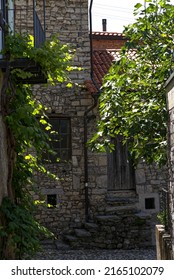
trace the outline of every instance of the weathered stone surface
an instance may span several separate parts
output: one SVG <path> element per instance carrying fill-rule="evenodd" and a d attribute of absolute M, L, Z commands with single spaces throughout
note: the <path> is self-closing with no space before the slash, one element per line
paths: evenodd
<path fill-rule="evenodd" d="M 124 205 L 120 206 L 116 206 L 106 207 L 106 212 L 107 214 L 111 213 L 115 213 L 119 214 L 124 212 L 126 213 L 135 212 L 133 213 L 137 212 L 137 210 L 135 206 L 136 205 Z"/>
<path fill-rule="evenodd" d="M 117 215 L 106 215 L 102 216 L 96 216 L 96 219 L 97 221 L 105 223 L 106 221 L 106 223 L 110 221 L 119 222 L 120 221 L 120 217 Z"/>
<path fill-rule="evenodd" d="M 90 237 L 91 235 L 92 234 L 88 231 L 84 229 L 75 229 L 75 233 L 77 236 L 78 237 L 82 238 L 86 237 Z"/>
<path fill-rule="evenodd" d="M 144 169 L 140 169 L 138 170 L 137 168 L 136 173 L 136 183 L 138 184 L 142 184 L 146 182 L 146 178 Z"/>
<path fill-rule="evenodd" d="M 78 240 L 77 237 L 76 237 L 72 235 L 65 235 L 64 238 L 66 241 L 72 242 L 76 242 Z"/>
<path fill-rule="evenodd" d="M 171 251 L 170 253 L 172 257 L 173 260 L 174 258 L 174 213 L 174 179 L 173 181 L 174 175 L 174 148 L 174 99 L 174 75 L 173 72 L 166 84 L 167 96 L 167 103 L 169 119 L 169 132 L 168 136 L 169 150 L 169 167 L 170 181 L 168 187 L 170 193 L 169 196 L 169 208 L 171 221 L 170 226 L 169 232 L 171 235 L 170 239 L 171 245 Z M 160 251 L 163 246 L 166 248 L 164 245 L 164 240 L 161 239 L 159 244 L 160 248 Z M 167 251 L 165 250 L 164 249 L 162 253 L 161 251 L 161 255 L 166 255 Z M 161 257 L 158 256 L 159 259 L 164 259 L 164 258 L 160 256 Z"/>
<path fill-rule="evenodd" d="M 70 250 L 71 248 L 69 245 L 64 242 L 59 240 L 55 240 L 55 242 L 54 243 L 57 250 Z"/>
<path fill-rule="evenodd" d="M 91 232 L 96 232 L 98 229 L 98 225 L 94 223 L 85 223 L 84 225 L 86 229 L 90 231 Z"/>

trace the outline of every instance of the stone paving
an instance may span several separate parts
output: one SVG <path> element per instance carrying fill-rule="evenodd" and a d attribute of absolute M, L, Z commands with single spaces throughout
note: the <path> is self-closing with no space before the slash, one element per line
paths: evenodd
<path fill-rule="evenodd" d="M 155 260 L 156 258 L 156 253 L 155 249 L 149 248 L 151 249 L 143 249 L 123 250 L 119 250 L 115 249 L 111 250 L 107 249 L 70 249 L 69 246 L 62 246 L 55 248 L 55 246 L 53 246 L 45 245 L 41 251 L 36 254 L 33 258 L 33 259 L 38 260 Z"/>

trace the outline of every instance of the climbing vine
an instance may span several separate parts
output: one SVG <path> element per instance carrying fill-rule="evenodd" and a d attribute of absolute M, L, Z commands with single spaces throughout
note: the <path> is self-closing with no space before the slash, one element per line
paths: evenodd
<path fill-rule="evenodd" d="M 22 79 L 32 78 L 32 72 L 13 67 L 15 59 L 25 58 L 38 64 L 41 68 L 43 73 L 48 79 L 48 83 L 54 84 L 60 82 L 65 82 L 69 88 L 71 83 L 67 73 L 75 68 L 69 65 L 73 55 L 73 53 L 67 45 L 62 45 L 55 34 L 51 39 L 46 41 L 40 48 L 35 48 L 33 42 L 33 38 L 27 34 L 22 35 L 16 34 L 7 36 L 4 52 L 7 63 L 6 71 L 3 76 L 3 83 L 1 91 L 1 109 L 6 129 L 7 141 L 8 173 L 8 181 L 7 183 L 8 195 L 3 201 L 0 207 L 0 259 L 19 259 L 23 257 L 25 253 L 29 254 L 35 252 L 38 248 L 40 235 L 49 235 L 51 234 L 34 219 L 33 214 L 35 206 L 27 186 L 31 189 L 34 183 L 34 173 L 36 170 L 51 176 L 56 180 L 56 176 L 47 171 L 42 164 L 42 160 L 43 150 L 50 150 L 49 141 L 49 135 L 43 130 L 43 126 L 47 130 L 51 130 L 51 125 L 47 122 L 46 109 L 42 104 L 36 100 L 32 90 L 32 86 L 28 84 L 23 84 Z"/>

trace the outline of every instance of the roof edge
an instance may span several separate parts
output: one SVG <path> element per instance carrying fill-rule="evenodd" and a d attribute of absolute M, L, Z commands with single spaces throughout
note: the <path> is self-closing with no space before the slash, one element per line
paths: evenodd
<path fill-rule="evenodd" d="M 106 40 L 110 39 L 111 40 L 115 40 L 119 39 L 126 40 L 126 38 L 124 34 L 123 33 L 111 32 L 92 32 L 92 38 L 95 39 L 101 39 Z"/>

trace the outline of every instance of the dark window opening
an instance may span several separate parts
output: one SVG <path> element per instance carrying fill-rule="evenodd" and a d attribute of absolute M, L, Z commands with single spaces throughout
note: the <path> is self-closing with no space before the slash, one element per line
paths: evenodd
<path fill-rule="evenodd" d="M 155 209 L 155 199 L 153 198 L 145 198 L 145 209 Z"/>
<path fill-rule="evenodd" d="M 57 205 L 57 198 L 56 194 L 49 194 L 51 195 L 47 195 L 47 207 L 50 208 L 55 208 Z"/>
<path fill-rule="evenodd" d="M 51 132 L 49 135 L 50 139 L 50 143 L 49 143 L 51 148 L 54 152 L 54 154 L 50 152 L 46 152 L 43 154 L 43 158 L 44 162 L 53 163 L 59 162 L 59 160 L 67 161 L 71 159 L 71 130 L 70 119 L 66 118 L 59 118 L 55 117 L 53 118 L 49 118 L 49 123 L 51 124 L 52 128 L 51 127 Z"/>
<path fill-rule="evenodd" d="M 116 137 L 118 138 L 112 140 L 115 146 L 115 150 L 111 153 L 109 151 L 107 156 L 108 164 L 108 190 L 114 191 L 119 190 L 131 190 L 135 189 L 135 172 L 133 164 L 133 161 L 130 156 L 128 150 L 128 146 L 122 142 L 123 138 L 120 136 Z"/>

